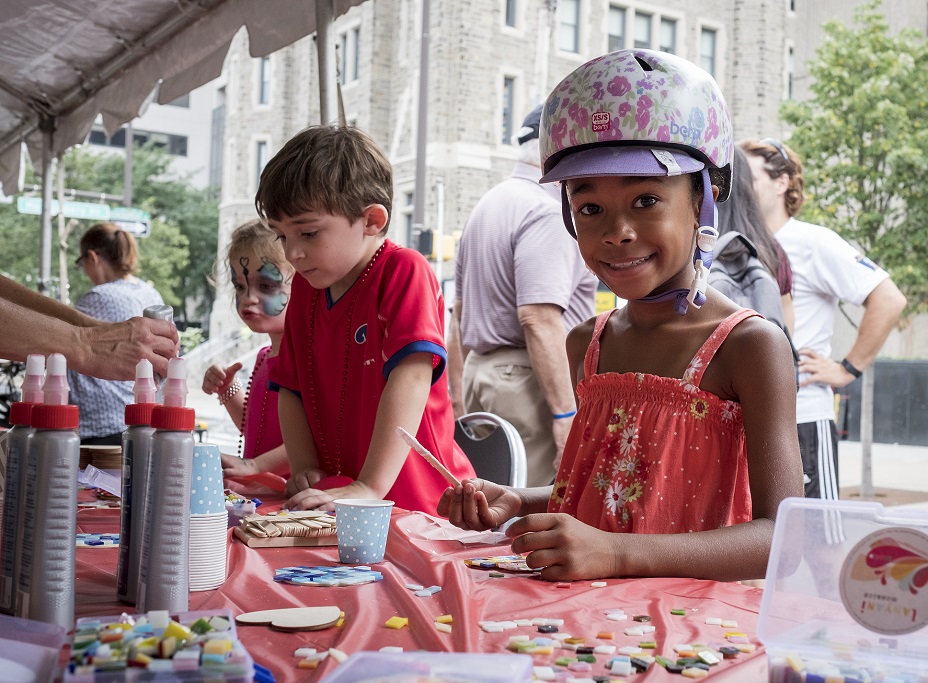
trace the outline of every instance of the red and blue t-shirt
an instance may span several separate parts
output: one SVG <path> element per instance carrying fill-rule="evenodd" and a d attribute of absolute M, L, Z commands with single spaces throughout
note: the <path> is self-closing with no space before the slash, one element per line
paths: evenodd
<path fill-rule="evenodd" d="M 467 458 L 454 441 L 454 421 L 445 373 L 446 351 L 444 344 L 444 304 L 441 289 L 427 261 L 418 252 L 387 242 L 365 278 L 356 282 L 338 301 L 331 301 L 329 290 L 316 290 L 302 277 L 295 278 L 287 314 L 285 332 L 277 362 L 270 371 L 270 383 L 300 394 L 319 454 L 319 466 L 332 476 L 340 469 L 341 474 L 356 480 L 366 459 L 379 404 L 390 373 L 408 355 L 420 352 L 433 353 L 433 382 L 416 438 L 460 479 L 475 476 Z M 447 484 L 441 475 L 422 458 L 410 453 L 386 499 L 393 500 L 398 507 L 435 514 L 438 500 Z M 343 413 L 340 417 L 343 377 L 347 385 Z M 309 316 L 316 302 L 312 339 Z M 320 413 L 319 421 L 313 416 L 314 402 Z M 336 460 L 335 445 L 340 442 L 340 457 Z"/>

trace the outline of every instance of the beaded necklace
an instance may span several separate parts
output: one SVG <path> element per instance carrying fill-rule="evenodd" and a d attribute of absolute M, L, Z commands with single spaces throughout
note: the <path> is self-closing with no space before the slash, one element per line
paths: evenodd
<path fill-rule="evenodd" d="M 242 411 L 242 426 L 238 441 L 238 456 L 244 458 L 244 452 L 243 445 L 244 441 L 244 433 L 247 423 L 247 409 L 251 393 L 252 383 L 254 379 L 265 362 L 270 352 L 270 350 L 261 357 L 261 358 L 256 364 L 247 385 Z M 254 442 L 256 449 L 260 443 L 264 424 L 268 394 L 266 390 L 263 395 L 257 433 L 256 438 Z"/>
<path fill-rule="evenodd" d="M 385 241 L 377 250 L 358 279 L 353 285 L 355 292 L 348 308 L 344 359 L 343 364 L 335 449 L 334 453 L 336 476 L 341 476 L 341 448 L 347 389 L 347 383 L 352 335 L 352 318 L 363 284 L 386 245 Z M 316 427 L 315 436 L 318 442 L 320 458 L 324 457 L 328 460 L 332 457 L 324 437 L 321 415 L 318 407 L 315 383 L 312 378 L 308 384 L 310 403 Z M 314 294 L 310 312 L 307 339 L 307 363 L 311 373 L 314 367 L 313 345 L 317 302 L 320 296 Z"/>

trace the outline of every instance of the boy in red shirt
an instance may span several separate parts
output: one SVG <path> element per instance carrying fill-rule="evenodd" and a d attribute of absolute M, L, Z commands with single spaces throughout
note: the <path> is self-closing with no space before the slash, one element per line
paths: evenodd
<path fill-rule="evenodd" d="M 459 479 L 475 476 L 470 463 L 453 440 L 454 424 L 445 371 L 444 306 L 441 289 L 428 263 L 419 253 L 386 240 L 392 200 L 392 170 L 385 156 L 362 131 L 349 127 L 318 126 L 304 130 L 284 145 L 262 172 L 255 207 L 283 244 L 286 257 L 296 270 L 278 362 L 270 372 L 271 387 L 279 389 L 279 417 L 292 475 L 287 487 L 290 509 L 334 509 L 332 501 L 341 498 L 392 499 L 398 507 L 436 514 L 437 502 L 448 483 L 395 434 L 397 425 L 414 434 Z"/>

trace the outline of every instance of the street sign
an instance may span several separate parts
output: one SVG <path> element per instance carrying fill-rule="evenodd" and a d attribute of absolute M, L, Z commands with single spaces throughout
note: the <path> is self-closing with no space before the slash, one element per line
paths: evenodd
<path fill-rule="evenodd" d="M 141 237 L 149 235 L 150 230 L 151 216 L 149 212 L 133 207 L 111 207 L 106 204 L 87 202 L 65 201 L 63 215 L 68 218 L 101 221 L 113 221 L 129 232 Z M 24 197 L 20 196 L 17 200 L 17 209 L 19 213 L 34 215 L 41 215 L 42 207 L 42 199 L 38 197 Z M 59 204 L 58 200 L 52 200 L 51 215 L 56 217 L 59 213 Z"/>

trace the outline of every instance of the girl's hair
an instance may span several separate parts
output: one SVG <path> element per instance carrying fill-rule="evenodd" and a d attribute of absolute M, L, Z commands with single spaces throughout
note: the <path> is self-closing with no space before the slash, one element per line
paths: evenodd
<path fill-rule="evenodd" d="M 138 261 L 138 250 L 133 236 L 113 223 L 103 222 L 91 226 L 82 236 L 80 242 L 80 252 L 82 257 L 92 250 L 112 267 L 114 271 L 123 277 L 135 271 Z"/>
<path fill-rule="evenodd" d="M 786 145 L 772 138 L 765 138 L 761 140 L 749 139 L 738 143 L 745 153 L 764 159 L 764 167 L 771 179 L 776 179 L 785 173 L 789 179 L 789 185 L 784 197 L 785 210 L 790 217 L 794 217 L 799 213 L 804 201 L 804 181 L 802 164 L 798 156 Z"/>
<path fill-rule="evenodd" d="M 778 277 L 781 265 L 780 255 L 773 238 L 766 227 L 753 187 L 752 176 L 746 154 L 739 147 L 735 147 L 733 161 L 733 177 L 731 193 L 728 202 L 718 204 L 719 220 L 718 227 L 720 234 L 732 231 L 736 231 L 749 238 L 757 248 L 759 259 L 774 278 Z"/>
<path fill-rule="evenodd" d="M 243 224 L 234 230 L 231 236 L 225 259 L 227 267 L 232 265 L 232 255 L 247 250 L 253 251 L 260 261 L 268 261 L 274 263 L 284 274 L 289 272 L 293 269 L 286 259 L 282 245 L 278 240 L 274 232 L 259 219 L 254 219 Z"/>

